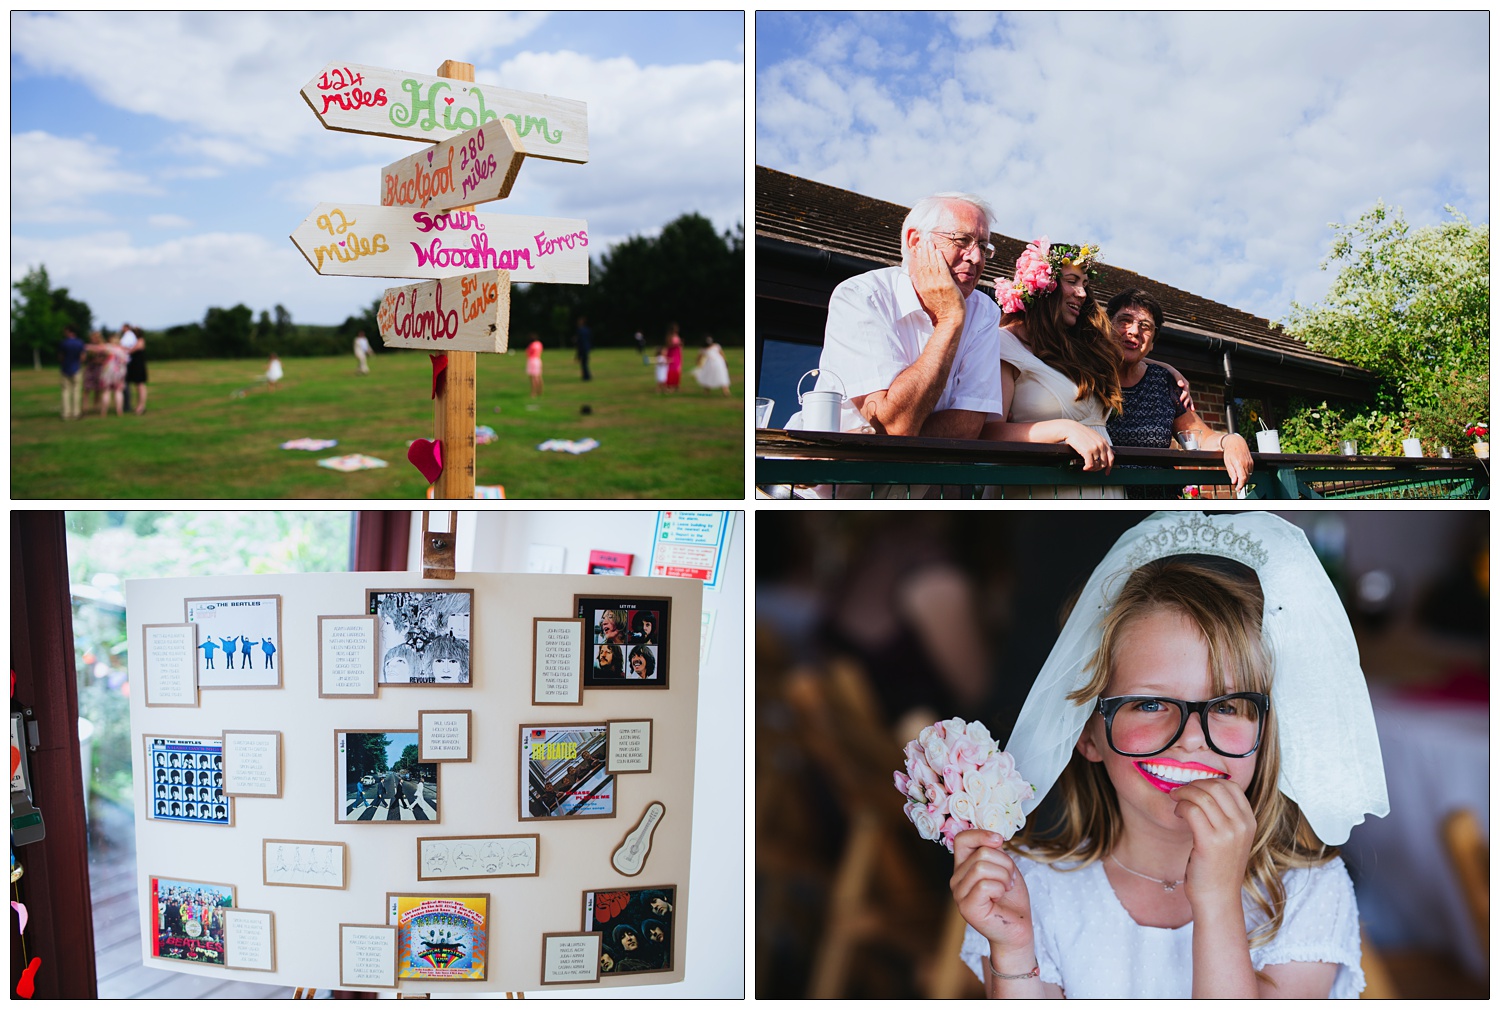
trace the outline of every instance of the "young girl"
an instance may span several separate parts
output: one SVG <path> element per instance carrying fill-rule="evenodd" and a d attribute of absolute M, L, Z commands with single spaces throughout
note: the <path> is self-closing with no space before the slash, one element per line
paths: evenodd
<path fill-rule="evenodd" d="M 952 892 L 969 925 L 962 955 L 993 997 L 1356 997 L 1364 985 L 1353 887 L 1335 849 L 1367 812 L 1382 816 L 1389 810 L 1373 720 L 1347 617 L 1301 531 L 1274 516 L 1159 513 L 1124 535 L 1090 579 L 1026 703 L 1007 749 L 1041 798 L 1056 780 L 1062 796 L 1061 824 L 1045 832 L 1030 824 L 1008 853 L 999 835 L 975 829 L 956 836 Z"/>
<path fill-rule="evenodd" d="M 542 392 L 542 364 L 543 344 L 534 335 L 526 350 L 526 372 L 530 380 L 531 394 L 532 398 L 539 398 Z"/>
<path fill-rule="evenodd" d="M 664 394 L 667 388 L 668 362 L 665 346 L 658 348 L 654 361 L 656 386 L 659 394 Z"/>

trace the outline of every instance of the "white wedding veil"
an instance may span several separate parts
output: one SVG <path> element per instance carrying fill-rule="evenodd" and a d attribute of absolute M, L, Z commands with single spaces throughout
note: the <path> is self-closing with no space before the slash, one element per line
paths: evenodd
<path fill-rule="evenodd" d="M 1123 534 L 1092 573 L 1027 698 L 1005 750 L 1014 757 L 1019 774 L 1034 785 L 1037 794 L 1022 807 L 1030 815 L 1061 774 L 1093 708 L 1092 700 L 1074 704 L 1066 696 L 1089 681 L 1087 668 L 1101 644 L 1101 624 L 1131 572 L 1150 561 L 1177 554 L 1217 555 L 1239 561 L 1257 572 L 1264 598 L 1262 635 L 1274 664 L 1271 695 L 1279 730 L 1281 754 L 1279 789 L 1297 804 L 1320 839 L 1331 846 L 1346 843 L 1350 829 L 1367 815 L 1386 816 L 1389 808 L 1381 755 L 1368 693 L 1350 623 L 1337 594 L 1301 529 L 1268 513 L 1208 514 L 1159 511 Z"/>

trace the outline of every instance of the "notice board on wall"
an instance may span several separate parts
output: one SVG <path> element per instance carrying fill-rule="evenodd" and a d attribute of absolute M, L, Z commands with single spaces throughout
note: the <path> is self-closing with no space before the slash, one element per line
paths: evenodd
<path fill-rule="evenodd" d="M 135 580 L 127 583 L 136 836 L 144 963 L 152 967 L 293 986 L 460 994 L 669 983 L 685 976 L 702 586 L 683 579 L 463 573 L 454 581 L 425 580 L 404 572 Z"/>

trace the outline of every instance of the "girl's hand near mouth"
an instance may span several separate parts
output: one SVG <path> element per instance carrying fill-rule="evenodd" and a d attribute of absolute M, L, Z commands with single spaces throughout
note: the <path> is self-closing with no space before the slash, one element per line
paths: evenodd
<path fill-rule="evenodd" d="M 1256 830 L 1254 814 L 1241 786 L 1226 778 L 1201 780 L 1176 788 L 1170 795 L 1177 802 L 1176 815 L 1186 820 L 1191 828 L 1193 841 L 1185 876 L 1186 892 L 1194 913 L 1194 922 L 1224 914 L 1242 922 L 1241 891 Z"/>

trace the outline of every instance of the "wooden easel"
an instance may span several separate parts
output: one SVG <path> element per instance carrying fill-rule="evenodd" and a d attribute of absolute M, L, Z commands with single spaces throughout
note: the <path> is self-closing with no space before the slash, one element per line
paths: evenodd
<path fill-rule="evenodd" d="M 422 578 L 452 580 L 456 578 L 456 567 L 457 511 L 446 511 L 446 528 L 434 529 L 432 520 L 434 515 L 443 517 L 445 513 L 424 511 L 421 544 Z"/>

